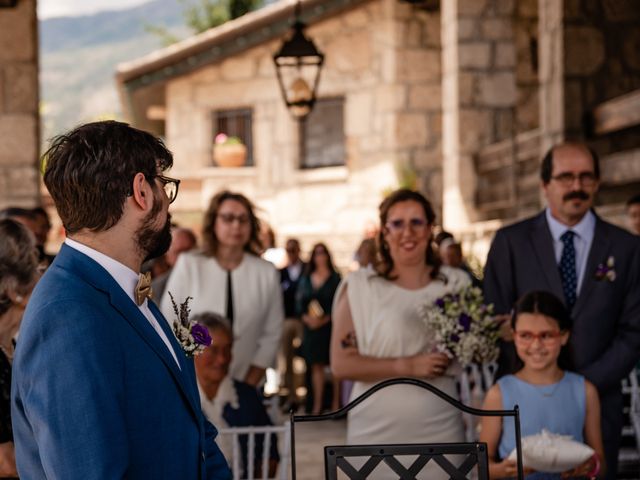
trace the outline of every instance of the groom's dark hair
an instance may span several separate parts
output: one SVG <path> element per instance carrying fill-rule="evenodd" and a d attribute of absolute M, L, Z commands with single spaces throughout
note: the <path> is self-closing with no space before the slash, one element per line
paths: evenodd
<path fill-rule="evenodd" d="M 96 232 L 107 230 L 115 225 L 122 216 L 126 197 L 131 195 L 133 179 L 137 173 L 142 172 L 155 190 L 157 184 L 152 180 L 157 174 L 170 168 L 173 163 L 173 156 L 161 140 L 146 132 L 132 127 L 125 123 L 113 121 L 102 121 L 82 125 L 67 133 L 54 138 L 49 148 L 42 157 L 42 166 L 44 173 L 44 181 L 53 199 L 59 215 L 67 232 L 72 234 L 84 229 Z"/>

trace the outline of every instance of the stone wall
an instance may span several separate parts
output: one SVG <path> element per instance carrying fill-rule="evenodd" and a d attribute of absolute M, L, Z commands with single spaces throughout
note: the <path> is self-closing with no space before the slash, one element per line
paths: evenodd
<path fill-rule="evenodd" d="M 244 192 L 260 206 L 262 216 L 274 227 L 280 246 L 289 235 L 299 237 L 306 249 L 319 240 L 327 241 L 340 266 L 348 266 L 359 241 L 377 225 L 377 208 L 385 190 L 398 186 L 398 167 L 408 168 L 417 174 L 419 185 L 435 202 L 437 209 L 441 204 L 441 97 L 440 24 L 439 15 L 425 12 L 397 0 L 375 0 L 311 26 L 307 32 L 326 57 L 319 88 L 319 97 L 343 97 L 346 152 L 345 166 L 300 170 L 298 156 L 298 128 L 283 105 L 271 57 L 282 41 L 268 43 L 170 82 L 167 86 L 167 140 L 176 157 L 174 173 L 194 188 L 183 188 L 175 204 L 174 217 L 199 229 L 200 213 L 216 191 L 224 187 Z M 230 169 L 212 166 L 211 157 L 213 137 L 211 114 L 212 110 L 250 106 L 253 110 L 254 167 Z"/>
<path fill-rule="evenodd" d="M 0 208 L 11 206 L 34 207 L 39 201 L 39 178 L 37 165 L 39 148 L 38 83 L 38 72 L 36 0 L 20 0 L 15 8 L 0 8 Z"/>
<path fill-rule="evenodd" d="M 453 0 L 441 3 L 442 13 L 443 64 L 444 146 L 444 227 L 454 232 L 462 232 L 472 224 L 482 219 L 475 202 L 476 188 L 474 158 L 483 147 L 514 136 L 516 132 L 515 116 L 517 95 L 516 72 L 516 52 L 514 38 L 514 16 L 515 2 L 499 0 Z"/>

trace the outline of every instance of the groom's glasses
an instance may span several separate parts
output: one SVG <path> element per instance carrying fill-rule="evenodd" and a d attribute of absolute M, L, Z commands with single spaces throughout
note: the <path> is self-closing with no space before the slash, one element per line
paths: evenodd
<path fill-rule="evenodd" d="M 155 176 L 163 185 L 164 190 L 169 200 L 169 203 L 172 203 L 177 197 L 180 181 L 180 180 L 164 176 L 159 174 Z"/>

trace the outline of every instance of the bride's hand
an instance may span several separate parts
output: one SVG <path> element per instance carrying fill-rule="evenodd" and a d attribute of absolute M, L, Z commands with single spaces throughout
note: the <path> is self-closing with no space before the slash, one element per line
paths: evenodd
<path fill-rule="evenodd" d="M 441 376 L 445 373 L 450 362 L 450 359 L 443 353 L 423 353 L 409 357 L 410 376 L 422 378 L 433 378 Z"/>

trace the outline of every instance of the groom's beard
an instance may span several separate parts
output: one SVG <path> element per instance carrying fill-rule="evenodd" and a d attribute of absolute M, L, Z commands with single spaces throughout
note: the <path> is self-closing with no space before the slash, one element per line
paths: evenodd
<path fill-rule="evenodd" d="M 167 218 L 164 226 L 157 230 L 153 226 L 156 222 L 157 218 L 162 208 L 162 202 L 154 198 L 154 205 L 148 216 L 144 220 L 141 226 L 136 233 L 137 244 L 139 249 L 145 256 L 144 262 L 161 256 L 169 249 L 172 240 L 171 231 L 171 215 L 167 213 Z"/>

